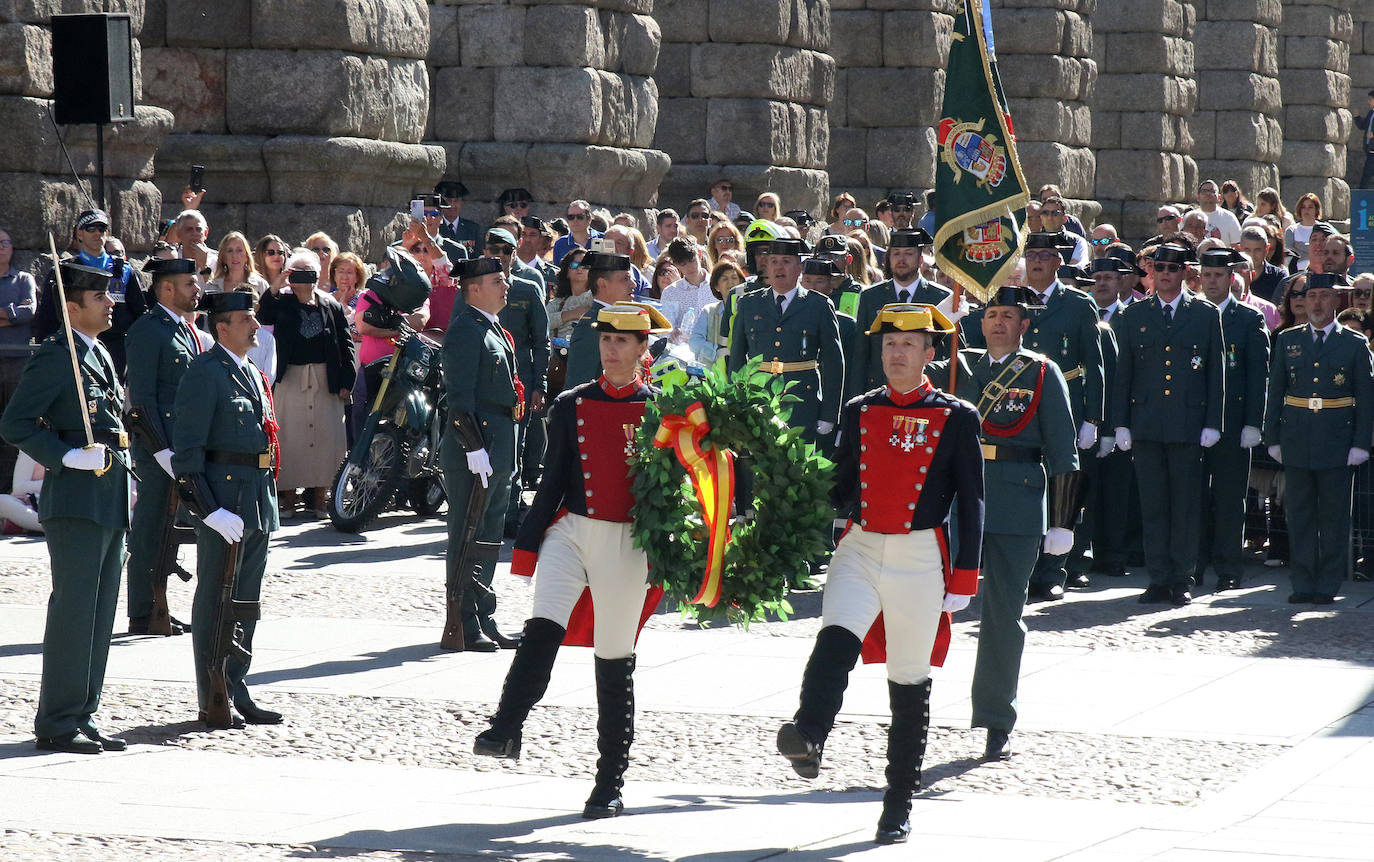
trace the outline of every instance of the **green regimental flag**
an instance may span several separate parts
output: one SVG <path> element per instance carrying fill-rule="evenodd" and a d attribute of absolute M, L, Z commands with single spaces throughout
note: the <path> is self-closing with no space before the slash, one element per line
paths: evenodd
<path fill-rule="evenodd" d="M 990 18 L 984 0 L 965 0 L 955 18 L 940 121 L 937 128 L 938 156 L 936 167 L 936 231 L 934 239 L 938 267 L 982 300 L 1009 277 L 1024 244 L 1014 212 L 1027 206 L 1029 195 L 1017 153 L 1010 115 L 997 68 Z"/>

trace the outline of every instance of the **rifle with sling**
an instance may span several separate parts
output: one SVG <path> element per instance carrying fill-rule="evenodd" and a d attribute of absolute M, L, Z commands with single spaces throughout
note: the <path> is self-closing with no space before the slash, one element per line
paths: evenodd
<path fill-rule="evenodd" d="M 238 623 L 259 619 L 260 602 L 235 600 L 234 592 L 240 543 L 228 543 L 224 565 L 220 573 L 208 665 L 209 694 L 204 721 L 208 727 L 222 729 L 231 727 L 231 702 L 228 678 L 228 659 L 232 656 L 245 663 L 251 659 L 251 653 L 242 645 Z"/>
<path fill-rule="evenodd" d="M 156 635 L 170 635 L 172 631 L 166 588 L 170 575 L 175 574 L 184 582 L 191 582 L 192 574 L 179 563 L 178 550 L 181 545 L 196 543 L 196 536 L 193 527 L 177 525 L 177 517 L 181 498 L 174 480 L 170 485 L 153 573 L 153 610 L 149 620 L 148 633 Z M 156 452 L 169 447 L 158 429 L 153 425 L 142 407 L 134 406 L 129 411 L 128 415 L 133 432 L 142 438 L 151 451 Z"/>
<path fill-rule="evenodd" d="M 462 619 L 463 598 L 467 591 L 491 592 L 475 578 L 477 565 L 486 562 L 496 562 L 503 543 L 475 540 L 483 517 L 488 491 L 479 477 L 473 478 L 463 529 L 461 550 L 446 572 L 446 620 L 440 644 L 441 649 L 452 651 L 464 651 L 465 635 Z M 465 415 L 454 421 L 454 428 L 464 446 L 471 451 L 485 446 L 473 417 Z"/>

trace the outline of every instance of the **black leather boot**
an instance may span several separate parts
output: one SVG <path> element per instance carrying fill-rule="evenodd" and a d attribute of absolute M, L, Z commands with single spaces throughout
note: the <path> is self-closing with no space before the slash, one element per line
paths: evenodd
<path fill-rule="evenodd" d="M 786 757 L 798 775 L 809 779 L 818 777 L 824 743 L 840 710 L 849 675 L 858 659 L 862 644 L 852 633 L 840 626 L 827 626 L 820 631 L 803 675 L 799 708 L 792 722 L 784 723 L 777 735 L 777 750 Z"/>
<path fill-rule="evenodd" d="M 875 839 L 876 844 L 893 844 L 907 842 L 911 830 L 909 821 L 912 796 L 921 788 L 921 769 L 928 735 L 931 680 L 916 685 L 901 685 L 888 681 L 892 719 L 888 736 L 888 765 L 886 771 L 888 787 L 884 795 L 882 813 L 879 819 Z"/>
<path fill-rule="evenodd" d="M 523 725 L 532 708 L 545 694 L 556 655 L 565 635 L 565 628 L 547 619 L 535 617 L 526 621 L 523 636 L 505 681 L 499 706 L 491 721 L 491 727 L 476 738 L 473 749 L 474 754 L 519 760 Z"/>
<path fill-rule="evenodd" d="M 595 785 L 583 809 L 583 819 L 600 819 L 618 816 L 624 807 L 620 792 L 623 786 L 623 777 L 628 764 L 628 756 L 634 733 L 634 708 L 633 675 L 635 660 L 634 655 L 621 659 L 595 659 L 595 669 L 598 705 L 598 757 Z"/>

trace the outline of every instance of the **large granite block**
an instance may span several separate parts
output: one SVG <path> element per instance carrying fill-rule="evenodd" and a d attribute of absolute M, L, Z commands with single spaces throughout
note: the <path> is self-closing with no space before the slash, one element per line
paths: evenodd
<path fill-rule="evenodd" d="M 253 46 L 252 0 L 169 0 L 165 7 L 166 44 L 170 47 L 195 48 L 249 48 Z"/>
<path fill-rule="evenodd" d="M 689 98 L 673 99 L 660 98 L 658 120 L 652 147 L 666 153 L 675 164 L 683 163 L 694 164 L 706 161 L 707 106 L 714 100 L 693 99 Z"/>
<path fill-rule="evenodd" d="M 143 52 L 142 76 L 146 99 L 172 112 L 175 118 L 174 132 L 222 134 L 227 131 L 226 106 L 226 49 L 150 48 Z"/>
<path fill-rule="evenodd" d="M 603 125 L 603 82 L 596 70 L 585 68 L 510 67 L 498 70 L 496 76 L 496 104 L 501 106 L 494 116 L 494 137 L 499 141 L 531 141 L 582 143 L 596 142 Z"/>
<path fill-rule="evenodd" d="M 761 44 L 733 45 L 709 43 L 694 46 L 692 54 L 692 94 L 697 97 L 742 98 L 771 98 L 821 106 L 829 103 L 834 91 L 835 62 L 829 55 L 801 49 L 775 47 Z"/>
<path fill-rule="evenodd" d="M 251 12 L 253 46 L 259 48 L 286 48 L 331 49 L 425 60 L 429 51 L 429 6 L 426 0 L 335 0 L 321 7 L 303 4 L 298 0 L 253 0 Z"/>
<path fill-rule="evenodd" d="M 524 61 L 524 29 L 526 9 L 522 6 L 492 5 L 460 6 L 458 14 L 458 28 L 460 39 L 460 55 L 465 66 L 497 66 L 504 67 L 519 66 Z"/>
<path fill-rule="evenodd" d="M 602 31 L 602 20 L 595 10 L 586 6 L 557 5 L 553 6 L 533 6 L 526 11 L 524 21 L 524 64 L 532 66 L 569 67 L 602 67 L 606 60 L 606 38 Z M 482 65 L 516 65 L 504 63 L 487 63 Z"/>
<path fill-rule="evenodd" d="M 271 179 L 271 203 L 314 203 L 393 207 L 403 211 L 415 190 L 431 188 L 444 172 L 446 155 L 441 147 L 340 137 L 278 136 L 262 144 L 262 155 Z"/>
<path fill-rule="evenodd" d="M 430 113 L 434 122 L 433 135 L 439 140 L 492 140 L 494 132 L 496 68 L 447 67 L 436 70 L 433 83 L 434 99 Z"/>
<path fill-rule="evenodd" d="M 190 164 L 204 164 L 207 199 L 223 204 L 235 203 L 242 204 L 268 201 L 272 197 L 271 185 L 262 152 L 266 137 L 241 135 L 171 134 L 163 141 L 155 160 L 155 181 L 168 205 L 179 205 L 181 193 L 187 180 L 187 169 Z"/>
<path fill-rule="evenodd" d="M 944 70 L 933 70 L 933 74 L 920 74 L 898 69 L 885 69 L 855 68 L 847 71 L 846 98 L 846 124 L 852 127 L 933 126 L 937 123 L 944 83 Z"/>
<path fill-rule="evenodd" d="M 870 185 L 894 188 L 926 188 L 934 185 L 937 148 L 934 128 L 872 129 L 868 131 L 866 158 L 867 181 Z"/>
<path fill-rule="evenodd" d="M 883 27 L 883 65 L 896 68 L 923 67 L 943 68 L 947 65 L 954 20 L 952 16 L 927 12 L 887 12 Z"/>
<path fill-rule="evenodd" d="M 50 30 L 40 26 L 21 23 L 2 23 L 0 27 L 0 93 L 40 97 L 50 97 L 53 89 Z"/>

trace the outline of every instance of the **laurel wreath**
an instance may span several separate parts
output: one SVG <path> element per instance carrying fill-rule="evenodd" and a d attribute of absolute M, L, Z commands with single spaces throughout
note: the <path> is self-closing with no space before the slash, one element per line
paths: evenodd
<path fill-rule="evenodd" d="M 631 511 L 633 542 L 648 556 L 651 574 L 684 615 L 702 624 L 721 619 L 746 626 L 771 614 L 785 621 L 793 610 L 786 598 L 788 580 L 807 576 L 809 563 L 825 551 L 834 513 L 829 497 L 833 464 L 801 437 L 802 430 L 785 425 L 791 403 L 801 400 L 787 393 L 779 378 L 759 371 L 758 357 L 732 376 L 721 359 L 699 379 L 677 369 L 660 379 L 661 393 L 649 402 L 637 436 L 637 454 L 631 465 L 635 505 Z M 737 482 L 746 464 L 753 477 L 751 511 L 732 521 L 732 540 L 725 551 L 721 598 L 714 608 L 689 603 L 699 589 L 706 563 L 708 543 L 701 511 L 684 469 L 671 449 L 654 448 L 653 439 L 663 415 L 683 415 L 694 401 L 703 404 L 711 430 L 703 442 L 735 452 Z"/>

